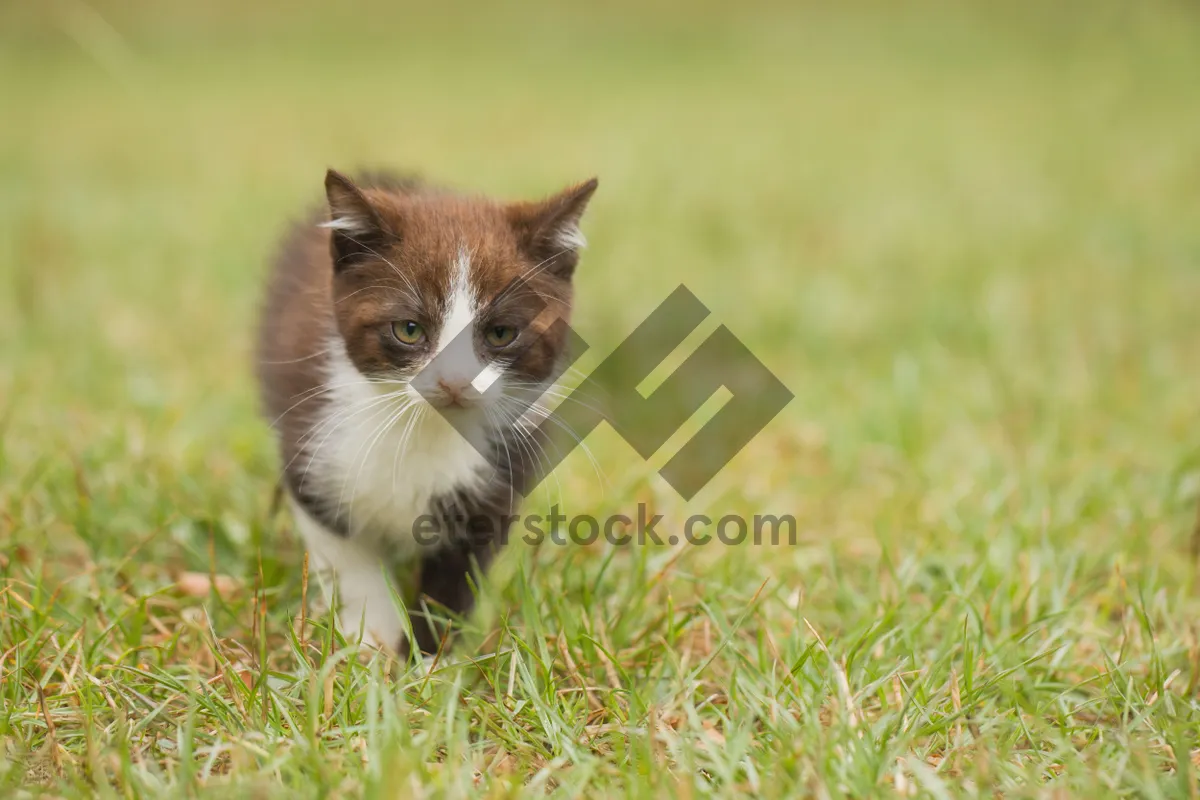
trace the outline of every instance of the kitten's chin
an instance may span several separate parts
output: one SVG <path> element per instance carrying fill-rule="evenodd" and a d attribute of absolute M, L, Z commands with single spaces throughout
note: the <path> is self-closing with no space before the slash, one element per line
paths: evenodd
<path fill-rule="evenodd" d="M 460 437 L 474 447 L 477 452 L 483 453 L 490 447 L 490 443 L 495 435 L 493 415 L 486 413 L 483 405 L 452 405 L 438 406 L 428 402 L 424 422 L 425 430 L 435 437 L 448 435 Z"/>

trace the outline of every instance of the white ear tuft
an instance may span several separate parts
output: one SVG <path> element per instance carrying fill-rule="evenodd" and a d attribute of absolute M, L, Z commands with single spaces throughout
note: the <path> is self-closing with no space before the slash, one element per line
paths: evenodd
<path fill-rule="evenodd" d="M 570 279 L 579 259 L 578 251 L 586 246 L 586 240 L 579 229 L 579 221 L 598 184 L 597 179 L 593 178 L 539 202 L 510 204 L 506 210 L 507 217 L 528 253 L 540 264 L 547 264 L 549 273 Z"/>
<path fill-rule="evenodd" d="M 564 249 L 573 251 L 582 249 L 587 246 L 587 241 L 577 224 L 576 225 L 573 221 L 565 225 L 555 232 L 554 236 L 555 242 L 558 246 Z"/>
<path fill-rule="evenodd" d="M 358 217 L 350 216 L 341 216 L 325 222 L 319 223 L 317 227 L 328 229 L 356 233 L 363 233 L 368 232 L 371 228 L 370 224 Z"/>
<path fill-rule="evenodd" d="M 331 230 L 330 243 L 335 272 L 339 272 L 372 257 L 379 258 L 383 249 L 396 238 L 363 191 L 344 175 L 330 169 L 326 175 L 325 185 L 329 207 L 329 220 L 320 226 Z"/>

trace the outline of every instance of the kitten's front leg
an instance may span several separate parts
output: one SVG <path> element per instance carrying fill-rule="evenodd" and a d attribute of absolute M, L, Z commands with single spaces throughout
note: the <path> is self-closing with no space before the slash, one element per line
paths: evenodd
<path fill-rule="evenodd" d="M 309 514 L 293 498 L 292 507 L 295 524 L 307 547 L 311 571 L 317 573 L 327 604 L 332 604 L 336 588 L 338 603 L 338 621 L 344 637 L 349 641 L 361 640 L 366 644 L 400 653 L 404 648 L 404 627 L 393 597 L 393 590 L 384 567 L 384 560 L 375 549 L 358 540 L 331 532 Z"/>
<path fill-rule="evenodd" d="M 456 615 L 464 616 L 474 608 L 476 598 L 473 590 L 496 556 L 509 523 L 504 516 L 476 517 L 488 521 L 489 525 L 474 531 L 459 530 L 451 535 L 451 540 L 443 549 L 427 554 L 420 562 L 420 588 L 423 598 L 411 615 L 414 638 L 420 651 L 427 656 L 437 653 L 447 630 L 435 609 L 428 608 L 428 600 Z"/>

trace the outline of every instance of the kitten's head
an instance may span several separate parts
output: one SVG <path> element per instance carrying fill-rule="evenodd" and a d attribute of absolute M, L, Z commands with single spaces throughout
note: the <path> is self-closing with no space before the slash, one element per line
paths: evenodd
<path fill-rule="evenodd" d="M 357 185 L 341 173 L 329 170 L 325 183 L 328 200 L 334 312 L 347 354 L 359 372 L 371 379 L 407 382 L 422 399 L 450 414 L 484 414 L 498 392 L 489 387 L 526 391 L 550 381 L 566 341 L 564 327 L 554 322 L 569 319 L 572 296 L 571 280 L 584 242 L 578 222 L 597 185 L 595 178 L 539 202 L 504 203 L 423 189 L 417 191 Z"/>

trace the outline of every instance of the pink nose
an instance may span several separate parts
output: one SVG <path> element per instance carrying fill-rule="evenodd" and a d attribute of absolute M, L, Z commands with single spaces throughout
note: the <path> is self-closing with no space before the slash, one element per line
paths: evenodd
<path fill-rule="evenodd" d="M 444 378 L 440 378 L 437 384 L 439 389 L 445 397 L 448 405 L 461 405 L 465 393 L 469 384 L 450 381 Z"/>

